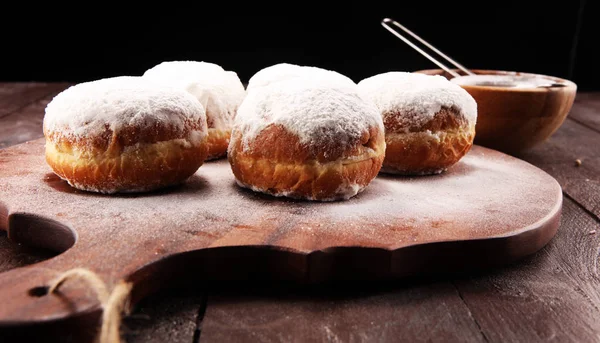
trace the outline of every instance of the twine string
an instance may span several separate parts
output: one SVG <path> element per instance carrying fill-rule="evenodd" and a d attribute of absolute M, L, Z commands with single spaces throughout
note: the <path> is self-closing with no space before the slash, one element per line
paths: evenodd
<path fill-rule="evenodd" d="M 106 285 L 98 275 L 88 269 L 80 268 L 76 268 L 67 271 L 60 275 L 51 282 L 48 291 L 51 294 L 58 290 L 64 283 L 71 279 L 79 279 L 87 282 L 94 291 L 103 309 L 102 324 L 97 340 L 98 343 L 121 343 L 120 331 L 121 317 L 122 313 L 129 310 L 129 296 L 132 286 L 130 282 L 121 281 L 109 292 Z"/>

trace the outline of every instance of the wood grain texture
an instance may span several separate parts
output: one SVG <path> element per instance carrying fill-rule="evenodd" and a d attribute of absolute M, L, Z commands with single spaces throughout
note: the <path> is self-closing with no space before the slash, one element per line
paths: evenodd
<path fill-rule="evenodd" d="M 33 82 L 29 83 L 0 83 L 0 119 L 36 101 L 44 98 L 53 93 L 56 93 L 66 88 L 69 85 L 65 83 L 38 83 Z"/>
<path fill-rule="evenodd" d="M 575 200 L 596 216 L 596 218 L 600 218 L 600 133 L 572 120 L 566 120 L 560 130 L 555 133 L 549 141 L 523 154 L 521 158 L 541 168 L 556 178 L 565 193 L 570 197 Z M 576 160 L 581 160 L 581 165 L 577 167 Z"/>
<path fill-rule="evenodd" d="M 575 102 L 574 107 L 569 116 L 569 118 L 600 133 L 600 93 L 593 93 L 587 94 L 585 93 L 578 96 Z"/>
<path fill-rule="evenodd" d="M 128 343 L 160 342 L 181 343 L 196 343 L 192 341 L 197 327 L 198 312 L 206 298 L 201 286 L 192 289 L 188 288 L 169 289 L 159 292 L 142 301 L 136 308 L 135 312 L 123 320 L 121 330 L 123 334 L 123 339 Z"/>
<path fill-rule="evenodd" d="M 43 126 L 44 109 L 54 95 L 58 93 L 58 90 L 53 90 L 49 95 L 30 104 L 26 105 L 22 108 L 2 118 L 2 125 L 0 125 L 0 148 L 6 147 L 43 137 L 42 125 Z"/>
<path fill-rule="evenodd" d="M 600 276 L 597 269 L 598 253 L 600 246 L 600 224 L 572 201 L 567 199 L 564 207 L 561 229 L 548 246 L 534 256 L 516 265 L 476 276 L 466 277 L 456 282 L 459 292 L 490 342 L 596 342 L 600 340 Z"/>
<path fill-rule="evenodd" d="M 92 269 L 110 286 L 123 279 L 134 283 L 133 304 L 172 279 L 194 274 L 207 278 L 229 279 L 270 278 L 316 283 L 333 279 L 384 279 L 435 271 L 486 267 L 513 261 L 541 249 L 556 232 L 563 194 L 556 181 L 538 168 L 504 154 L 476 146 L 456 165 L 441 175 L 423 178 L 400 178 L 379 175 L 364 192 L 348 201 L 324 203 L 298 201 L 262 195 L 236 187 L 228 162 L 224 160 L 207 163 L 184 185 L 152 193 L 109 196 L 75 190 L 54 175 L 44 161 L 44 139 L 40 139 L 0 151 L 0 198 L 4 207 L 0 212 L 0 224 L 14 241 L 66 252 L 48 261 L 0 274 L 0 298 L 5 304 L 0 310 L 0 325 L 56 320 L 97 310 L 97 301 L 80 281 L 62 286 L 60 295 L 32 297 L 28 290 L 42 286 L 62 272 L 77 267 Z M 192 274 L 186 265 L 195 267 Z"/>
<path fill-rule="evenodd" d="M 453 285 L 447 281 L 433 280 L 420 280 L 381 284 L 346 284 L 310 290 L 269 285 L 261 286 L 230 286 L 229 290 L 221 288 L 213 291 L 208 300 L 208 309 L 203 323 L 202 342 L 245 342 L 249 341 L 272 342 L 486 342 L 485 338 Z"/>

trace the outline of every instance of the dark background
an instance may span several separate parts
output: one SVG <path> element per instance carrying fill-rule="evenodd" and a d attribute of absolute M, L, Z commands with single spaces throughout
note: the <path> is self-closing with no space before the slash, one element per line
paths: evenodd
<path fill-rule="evenodd" d="M 297 2 L 283 1 L 260 5 L 256 2 L 196 2 L 192 5 L 166 1 L 130 8 L 98 2 L 88 2 L 64 6 L 27 4 L 25 8 L 4 11 L 3 29 L 4 37 L 0 63 L 0 81 L 63 81 L 78 82 L 119 75 L 139 75 L 152 66 L 166 60 L 194 60 L 214 62 L 238 73 L 242 81 L 247 81 L 258 69 L 281 62 L 318 66 L 338 71 L 357 81 L 377 73 L 393 70 L 411 71 L 436 67 L 432 63 L 383 28 L 379 22 L 386 17 L 393 18 L 469 68 L 511 70 L 546 74 L 570 79 L 576 82 L 581 90 L 600 90 L 600 69 L 592 65 L 600 59 L 594 48 L 600 29 L 598 22 L 598 1 L 541 1 L 452 1 L 438 2 L 418 0 L 409 2 L 396 0 L 392 1 L 332 2 Z"/>

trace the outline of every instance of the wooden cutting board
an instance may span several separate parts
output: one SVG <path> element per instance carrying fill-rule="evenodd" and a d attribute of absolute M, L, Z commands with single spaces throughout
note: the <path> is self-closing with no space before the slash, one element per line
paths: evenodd
<path fill-rule="evenodd" d="M 303 202 L 257 194 L 237 187 L 226 160 L 205 163 L 185 184 L 158 192 L 133 195 L 102 195 L 75 190 L 54 175 L 44 160 L 44 143 L 41 139 L 0 151 L 0 228 L 8 231 L 9 238 L 19 243 L 48 248 L 63 253 L 46 261 L 0 274 L 0 326 L 55 320 L 97 311 L 100 305 L 84 282 L 67 282 L 58 293 L 44 296 L 44 286 L 56 276 L 71 268 L 84 267 L 96 272 L 110 287 L 123 278 L 133 283 L 132 304 L 161 287 L 188 278 L 229 280 L 250 279 L 275 279 L 311 283 L 332 280 L 381 279 L 433 272 L 450 272 L 495 266 L 511 262 L 540 249 L 554 236 L 558 227 L 562 203 L 561 187 L 552 177 L 532 165 L 499 152 L 476 146 L 457 164 L 442 175 L 409 178 L 379 175 L 363 193 L 347 201 L 328 203 Z"/>

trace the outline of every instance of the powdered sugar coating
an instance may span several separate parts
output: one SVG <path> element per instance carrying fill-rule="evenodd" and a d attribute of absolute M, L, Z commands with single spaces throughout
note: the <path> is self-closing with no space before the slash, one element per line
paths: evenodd
<path fill-rule="evenodd" d="M 345 148 L 351 148 L 357 144 L 365 132 L 374 127 L 379 128 L 383 133 L 383 121 L 377 109 L 373 103 L 360 95 L 355 85 L 333 81 L 329 82 L 323 82 L 319 79 L 304 76 L 278 82 L 269 86 L 260 87 L 249 91 L 247 97 L 240 107 L 234 125 L 234 131 L 238 130 L 242 133 L 243 139 L 242 145 L 246 150 L 250 142 L 266 128 L 271 125 L 281 125 L 298 137 L 301 143 L 306 144 L 309 148 L 326 145 L 341 145 Z M 234 145 L 233 141 L 230 146 Z"/>
<path fill-rule="evenodd" d="M 450 80 L 451 82 L 459 85 L 476 86 L 502 87 L 509 88 L 527 88 L 550 87 L 557 82 L 547 77 L 536 75 L 512 75 L 470 75 L 455 77 Z"/>
<path fill-rule="evenodd" d="M 383 116 L 393 115 L 398 117 L 401 126 L 407 129 L 414 126 L 421 126 L 433 119 L 435 114 L 444 107 L 457 109 L 460 116 L 464 117 L 470 125 L 475 125 L 477 118 L 477 103 L 470 94 L 460 86 L 449 81 L 444 76 L 404 72 L 387 72 L 364 79 L 358 83 L 359 90 L 366 96 L 373 100 Z"/>
<path fill-rule="evenodd" d="M 212 63 L 200 61 L 167 61 L 159 64 L 149 69 L 142 75 L 145 78 L 171 86 L 182 88 L 194 96 L 205 107 L 209 123 L 209 127 L 221 130 L 229 130 L 238 109 L 246 94 L 245 89 L 237 74 L 232 71 L 226 71 L 222 67 Z"/>
<path fill-rule="evenodd" d="M 204 107 L 190 94 L 180 89 L 164 86 L 136 76 L 120 76 L 81 83 L 70 87 L 54 97 L 46 107 L 43 125 L 45 129 L 56 134 L 78 138 L 100 135 L 108 128 L 115 133 L 128 126 L 147 128 L 159 124 L 169 127 L 176 132 L 186 132 L 186 122 L 206 122 Z M 191 136 L 201 140 L 207 133 L 205 125 L 202 131 L 193 132 Z"/>
<path fill-rule="evenodd" d="M 198 71 L 209 72 L 223 72 L 226 70 L 219 65 L 214 63 L 203 61 L 184 60 L 180 61 L 164 61 L 149 69 L 155 69 L 168 68 L 170 69 L 176 67 L 182 69 L 194 70 Z M 177 76 L 173 76 L 173 78 L 177 78 Z"/>
<path fill-rule="evenodd" d="M 265 68 L 259 71 L 250 78 L 247 89 L 249 91 L 254 88 L 263 87 L 278 82 L 300 77 L 309 77 L 321 80 L 321 82 L 340 82 L 355 85 L 354 81 L 347 77 L 337 72 L 321 68 L 310 66 L 303 66 L 287 63 L 280 63 Z"/>

